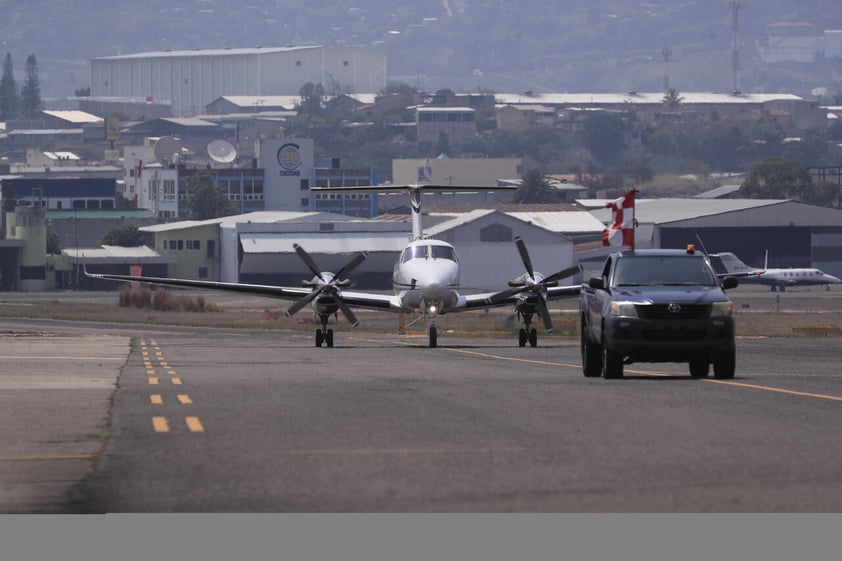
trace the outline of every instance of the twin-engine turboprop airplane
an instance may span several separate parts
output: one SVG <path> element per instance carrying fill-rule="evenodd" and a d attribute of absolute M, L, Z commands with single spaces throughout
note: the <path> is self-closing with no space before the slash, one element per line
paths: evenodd
<path fill-rule="evenodd" d="M 534 271 L 524 243 L 519 237 L 515 239 L 526 273 L 509 282 L 509 288 L 498 292 L 464 295 L 459 292 L 459 264 L 455 248 L 447 242 L 424 238 L 421 219 L 421 197 L 423 192 L 482 192 L 514 189 L 510 187 L 461 187 L 424 185 L 311 188 L 313 192 L 402 192 L 410 194 L 412 215 L 412 241 L 404 247 L 393 271 L 393 295 L 345 290 L 351 283 L 345 277 L 367 257 L 365 251 L 356 255 L 336 273 L 320 272 L 312 258 L 299 245 L 295 245 L 295 251 L 315 276 L 311 280 L 302 282 L 302 288 L 124 275 L 85 273 L 87 277 L 123 281 L 131 281 L 190 288 L 232 291 L 295 301 L 285 313 L 288 317 L 310 304 L 320 324 L 315 336 L 316 346 L 333 347 L 333 330 L 329 328 L 329 320 L 341 312 L 355 328 L 359 323 L 351 308 L 373 309 L 402 313 L 419 312 L 423 315 L 430 348 L 438 346 L 436 320 L 442 314 L 512 305 L 525 325 L 519 332 L 519 346 L 537 346 L 537 332 L 530 326 L 534 315 L 539 314 L 548 333 L 553 329 L 547 305 L 547 299 L 578 296 L 581 285 L 558 286 L 558 280 L 576 274 L 582 267 L 574 266 L 545 277 Z"/>

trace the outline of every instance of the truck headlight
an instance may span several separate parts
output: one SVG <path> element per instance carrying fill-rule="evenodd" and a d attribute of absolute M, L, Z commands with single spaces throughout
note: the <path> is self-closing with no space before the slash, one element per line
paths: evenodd
<path fill-rule="evenodd" d="M 733 306 L 732 302 L 728 301 L 721 302 L 714 302 L 712 307 L 711 314 L 713 316 L 731 316 L 733 313 Z"/>
<path fill-rule="evenodd" d="M 637 317 L 637 313 L 635 303 L 631 302 L 618 302 L 614 301 L 616 302 L 611 302 L 611 314 L 615 316 L 633 317 Z"/>

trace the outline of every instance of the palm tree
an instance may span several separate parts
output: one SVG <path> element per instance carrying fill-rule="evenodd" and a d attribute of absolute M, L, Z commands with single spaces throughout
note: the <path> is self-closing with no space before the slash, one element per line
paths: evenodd
<path fill-rule="evenodd" d="M 676 108 L 680 105 L 683 100 L 678 91 L 674 88 L 670 88 L 665 94 L 662 100 L 665 105 L 672 109 Z"/>
<path fill-rule="evenodd" d="M 547 180 L 539 169 L 530 169 L 525 172 L 520 185 L 512 198 L 514 203 L 527 204 L 544 204 L 557 203 L 559 200 L 558 194 L 553 190 Z"/>

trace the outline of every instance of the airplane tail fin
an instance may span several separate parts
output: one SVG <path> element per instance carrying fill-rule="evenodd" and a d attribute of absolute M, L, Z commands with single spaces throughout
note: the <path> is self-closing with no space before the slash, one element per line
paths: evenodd
<path fill-rule="evenodd" d="M 746 273 L 752 271 L 752 268 L 747 265 L 738 258 L 735 254 L 728 252 L 722 252 L 717 255 L 724 268 L 726 273 Z"/>

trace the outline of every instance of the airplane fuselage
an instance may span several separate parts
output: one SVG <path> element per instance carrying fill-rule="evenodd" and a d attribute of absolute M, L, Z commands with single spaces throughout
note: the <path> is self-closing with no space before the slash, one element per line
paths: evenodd
<path fill-rule="evenodd" d="M 441 314 L 456 308 L 459 302 L 459 265 L 455 250 L 449 243 L 432 239 L 420 239 L 412 242 L 405 247 L 393 270 L 393 288 L 401 303 L 401 307 L 408 311 L 413 310 L 420 310 L 425 313 Z"/>
<path fill-rule="evenodd" d="M 754 283 L 775 286 L 818 286 L 834 284 L 838 284 L 842 281 L 837 277 L 824 273 L 820 270 L 812 268 L 792 268 L 788 269 L 770 269 L 753 276 L 743 278 L 740 282 L 749 283 Z"/>

